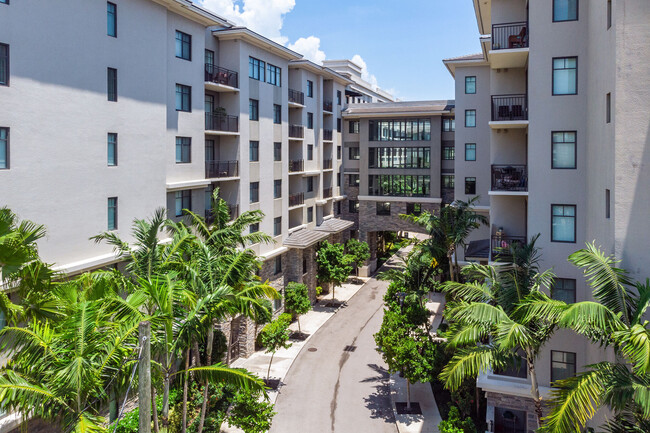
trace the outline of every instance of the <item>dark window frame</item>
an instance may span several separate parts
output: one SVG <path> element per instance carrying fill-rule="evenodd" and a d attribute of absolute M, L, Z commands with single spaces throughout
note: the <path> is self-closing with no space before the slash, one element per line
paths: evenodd
<path fill-rule="evenodd" d="M 6 77 L 4 82 L 0 82 L 0 86 L 5 86 L 10 87 L 10 45 L 8 44 L 0 43 L 0 48 L 4 48 L 5 54 L 0 57 L 0 61 L 3 60 L 0 64 L 4 63 L 4 71 L 0 70 L 0 78 L 3 74 Z"/>
<path fill-rule="evenodd" d="M 468 195 L 476 195 L 476 177 L 465 177 L 465 194 Z M 473 184 L 473 188 L 472 187 L 472 182 Z M 472 193 L 472 189 L 473 189 L 473 191 Z"/>
<path fill-rule="evenodd" d="M 443 118 L 442 121 L 442 131 L 445 132 L 455 132 L 455 118 Z"/>
<path fill-rule="evenodd" d="M 307 183 L 306 187 L 306 191 L 309 192 L 313 192 L 314 190 L 314 178 L 313 176 L 309 176 L 307 177 L 306 178 L 306 183 Z"/>
<path fill-rule="evenodd" d="M 551 96 L 574 96 L 579 94 L 579 76 L 578 71 L 579 69 L 578 56 L 569 56 L 567 57 L 553 57 L 551 63 L 552 87 L 552 91 Z M 555 72 L 556 70 L 554 66 L 556 60 L 561 59 L 565 60 L 570 59 L 575 59 L 576 64 L 575 65 L 575 93 L 555 93 Z M 563 70 L 570 69 L 572 68 L 566 68 L 562 69 L 557 69 L 558 71 Z"/>
<path fill-rule="evenodd" d="M 550 207 L 551 211 L 550 232 L 551 242 L 558 243 L 575 244 L 577 241 L 577 205 L 552 203 Z M 573 241 L 554 240 L 553 221 L 554 216 L 553 209 L 555 206 L 572 207 L 574 208 L 574 213 L 573 217 L 568 217 L 569 218 L 573 218 L 574 221 L 573 226 L 574 226 Z M 567 216 L 558 216 L 559 217 L 565 217 Z"/>
<path fill-rule="evenodd" d="M 6 131 L 5 134 L 4 144 L 5 148 L 5 157 L 6 163 L 4 167 L 0 166 L 0 170 L 9 170 L 10 168 L 10 128 L 8 127 L 0 127 L 0 131 Z"/>
<path fill-rule="evenodd" d="M 422 204 L 420 203 L 416 203 L 410 202 L 406 204 L 406 214 L 409 215 L 420 215 L 422 212 Z"/>
<path fill-rule="evenodd" d="M 259 121 L 259 100 L 251 98 L 249 100 L 249 120 L 252 121 Z"/>
<path fill-rule="evenodd" d="M 314 148 L 314 145 L 312 144 L 308 144 L 307 147 L 307 159 L 308 161 L 312 161 L 314 158 L 313 152 Z"/>
<path fill-rule="evenodd" d="M 250 182 L 249 187 L 249 203 L 251 204 L 255 203 L 259 203 L 259 182 Z"/>
<path fill-rule="evenodd" d="M 282 161 L 282 142 L 274 142 L 274 162 L 277 162 Z"/>
<path fill-rule="evenodd" d="M 562 351 L 556 350 L 551 350 L 550 362 L 551 372 L 551 384 L 557 380 L 559 380 L 558 378 L 554 378 L 554 373 L 553 375 L 554 367 L 554 363 L 565 364 L 563 365 L 573 366 L 573 376 L 568 377 L 574 377 L 577 372 L 577 353 L 573 352 Z M 560 361 L 554 361 L 553 356 L 554 353 L 558 353 L 573 354 L 573 363 Z"/>
<path fill-rule="evenodd" d="M 577 131 L 573 130 L 563 131 L 551 131 L 551 169 L 560 170 L 572 170 L 577 169 L 577 146 L 578 142 Z M 554 134 L 558 133 L 564 133 L 562 134 L 570 133 L 574 134 L 574 167 L 556 167 L 554 159 L 554 152 L 553 152 L 555 144 L 563 144 L 568 142 L 555 143 L 554 138 Z"/>
<path fill-rule="evenodd" d="M 337 90 L 337 105 L 342 105 L 342 92 L 339 90 Z"/>
<path fill-rule="evenodd" d="M 349 199 L 351 200 L 348 200 L 349 205 L 348 208 L 349 213 L 356 214 L 354 213 L 359 213 L 359 200 L 355 200 Z"/>
<path fill-rule="evenodd" d="M 107 135 L 107 167 L 113 167 L 118 166 L 118 134 L 109 132 Z M 111 164 L 110 155 L 110 149 L 113 145 L 113 161 Z"/>
<path fill-rule="evenodd" d="M 341 118 L 337 118 L 337 132 L 342 132 L 342 120 Z"/>
<path fill-rule="evenodd" d="M 109 67 L 107 69 L 107 100 L 110 102 L 118 102 L 118 69 Z"/>
<path fill-rule="evenodd" d="M 612 109 L 611 111 L 612 106 L 611 104 L 612 100 L 611 96 L 611 92 L 606 93 L 606 122 L 607 124 L 611 123 L 612 119 Z"/>
<path fill-rule="evenodd" d="M 176 111 L 183 112 L 192 112 L 192 87 L 184 84 L 176 83 Z M 180 94 L 180 107 L 178 104 L 178 97 Z"/>
<path fill-rule="evenodd" d="M 606 220 L 611 218 L 611 190 L 606 188 L 605 193 L 605 216 Z"/>
<path fill-rule="evenodd" d="M 476 161 L 477 159 L 477 154 L 476 156 L 477 148 L 477 144 L 475 143 L 465 143 L 465 161 Z M 470 150 L 471 149 L 467 146 L 473 146 L 474 156 L 474 158 L 472 159 L 468 159 L 468 150 Z"/>
<path fill-rule="evenodd" d="M 175 57 L 183 60 L 192 61 L 192 35 L 186 33 L 179 30 L 175 30 Z M 180 42 L 180 56 L 178 50 Z"/>
<path fill-rule="evenodd" d="M 360 128 L 360 121 L 356 120 L 357 121 L 353 120 L 354 121 L 349 121 L 349 133 L 352 134 L 359 134 Z"/>
<path fill-rule="evenodd" d="M 266 80 L 267 83 L 278 87 L 281 87 L 282 72 L 282 68 L 271 64 L 267 62 L 266 69 L 267 67 Z"/>
<path fill-rule="evenodd" d="M 476 94 L 477 92 L 477 77 L 475 76 L 466 76 L 465 79 L 465 94 Z M 474 91 L 472 92 L 468 92 L 468 79 L 472 79 L 473 77 L 474 81 L 473 80 L 474 87 Z"/>
<path fill-rule="evenodd" d="M 282 106 L 278 104 L 273 104 L 273 123 L 276 124 L 281 124 L 282 122 Z"/>
<path fill-rule="evenodd" d="M 310 112 L 307 112 L 307 129 L 314 129 L 314 113 Z"/>
<path fill-rule="evenodd" d="M 117 38 L 117 5 L 111 2 L 107 2 L 107 36 Z M 109 18 L 112 14 L 113 18 L 113 25 L 112 29 L 109 26 L 109 22 L 110 24 Z M 9 4 L 9 0 L 7 0 L 7 4 Z M 113 33 L 111 35 L 111 29 Z M 112 11 L 110 10 L 112 6 Z"/>
<path fill-rule="evenodd" d="M 275 257 L 274 262 L 274 275 L 278 275 L 282 273 L 282 255 L 279 255 Z M 280 303 L 282 302 L 281 298 L 280 300 L 279 299 Z M 274 305 L 278 305 L 276 304 L 274 303 Z M 276 310 L 279 308 L 278 306 Z"/>
<path fill-rule="evenodd" d="M 274 186 L 273 184 L 274 192 L 274 199 L 278 199 L 282 198 L 282 180 L 280 179 L 274 179 Z"/>
<path fill-rule="evenodd" d="M 576 15 L 575 19 L 557 20 L 556 20 L 555 16 L 555 12 L 556 0 L 553 0 L 552 8 L 551 13 L 552 11 L 552 22 L 556 23 L 557 22 L 569 22 L 578 21 L 579 19 L 579 5 L 580 1 L 576 0 Z"/>
<path fill-rule="evenodd" d="M 613 9 L 612 0 L 607 0 L 607 6 L 606 4 L 607 10 L 607 30 L 611 29 L 613 20 Z"/>
<path fill-rule="evenodd" d="M 455 188 L 455 175 L 453 174 L 442 174 L 441 177 L 441 188 L 446 188 L 451 189 Z M 445 182 L 445 178 L 446 179 L 450 180 L 450 182 Z"/>
<path fill-rule="evenodd" d="M 307 80 L 307 97 L 313 98 L 313 89 L 314 85 L 313 81 L 309 80 Z"/>
<path fill-rule="evenodd" d="M 175 217 L 181 217 L 185 215 L 185 210 L 192 210 L 192 189 L 185 189 L 187 190 L 175 191 Z M 181 206 L 180 207 L 180 215 L 177 210 L 176 203 L 179 198 L 178 195 L 180 193 Z"/>
<path fill-rule="evenodd" d="M 475 109 L 466 109 L 465 111 L 465 115 L 464 126 L 467 128 L 475 128 L 477 123 L 477 118 L 476 120 L 477 114 L 477 110 Z M 469 113 L 473 113 L 474 123 L 472 126 L 468 125 L 468 115 Z"/>
<path fill-rule="evenodd" d="M 259 81 L 265 81 L 266 62 L 256 58 L 249 56 L 249 78 Z"/>
<path fill-rule="evenodd" d="M 276 237 L 281 235 L 282 233 L 282 218 L 280 215 L 279 217 L 275 217 L 273 221 L 273 236 Z"/>
<path fill-rule="evenodd" d="M 176 136 L 175 153 L 176 151 L 175 158 L 176 164 L 188 164 L 192 162 L 191 153 L 192 144 L 191 143 L 191 137 L 186 137 Z M 179 157 L 179 145 L 180 147 L 180 160 Z M 183 157 L 187 154 L 187 159 Z"/>
<path fill-rule="evenodd" d="M 107 202 L 107 231 L 113 231 L 118 230 L 118 197 L 108 197 Z M 113 226 L 111 226 L 110 221 L 111 209 L 113 209 Z M 111 204 L 111 199 L 113 201 Z"/>
<path fill-rule="evenodd" d="M 349 150 L 348 159 L 351 160 L 360 160 L 360 148 L 355 146 L 353 146 L 348 148 Z"/>
<path fill-rule="evenodd" d="M 357 173 L 350 173 L 352 174 L 348 174 L 348 186 L 351 187 L 359 187 L 360 183 L 360 175 Z"/>
<path fill-rule="evenodd" d="M 259 141 L 254 140 L 250 140 L 249 143 L 249 162 L 259 162 Z"/>
<path fill-rule="evenodd" d="M 307 208 L 307 222 L 309 223 L 313 222 L 314 216 L 314 208 L 315 207 L 311 206 Z"/>
<path fill-rule="evenodd" d="M 377 202 L 376 205 L 376 216 L 390 216 L 391 214 L 391 202 Z"/>
<path fill-rule="evenodd" d="M 455 160 L 455 146 L 450 146 L 446 145 L 441 147 L 442 154 L 441 155 L 441 159 L 444 160 L 451 161 Z"/>
<path fill-rule="evenodd" d="M 577 286 L 576 288 L 577 281 L 576 279 L 566 278 L 555 278 L 552 285 L 551 290 L 551 298 L 555 300 L 559 299 L 555 295 L 556 291 L 568 292 L 572 294 L 572 301 L 567 303 L 571 304 L 576 303 Z M 572 282 L 573 284 L 573 289 L 569 290 L 565 288 L 565 283 Z M 556 287 L 558 282 L 561 282 L 562 287 L 560 288 Z"/>

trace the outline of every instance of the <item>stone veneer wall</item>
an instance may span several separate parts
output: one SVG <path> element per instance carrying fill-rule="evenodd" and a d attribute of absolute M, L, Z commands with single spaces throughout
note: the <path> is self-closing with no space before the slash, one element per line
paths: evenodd
<path fill-rule="evenodd" d="M 527 398 L 498 393 L 486 392 L 488 411 L 486 418 L 494 420 L 494 408 L 497 407 L 515 410 L 526 411 L 527 421 L 526 425 L 527 429 L 527 432 L 534 432 L 537 428 L 537 417 L 535 411 L 535 406 L 534 402 L 531 398 Z M 489 415 L 491 406 L 491 418 Z"/>
<path fill-rule="evenodd" d="M 360 232 L 395 231 L 410 231 L 424 233 L 423 229 L 419 226 L 403 220 L 398 216 L 401 214 L 406 214 L 407 202 L 391 202 L 391 215 L 381 216 L 376 213 L 378 201 L 361 201 L 359 209 L 359 218 Z M 431 212 L 439 210 L 439 204 L 429 203 L 421 203 L 422 211 L 427 211 Z"/>

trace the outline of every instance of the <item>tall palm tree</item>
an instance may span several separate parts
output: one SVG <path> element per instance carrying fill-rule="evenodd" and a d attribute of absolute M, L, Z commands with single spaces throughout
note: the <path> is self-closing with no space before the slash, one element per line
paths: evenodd
<path fill-rule="evenodd" d="M 26 264 L 38 258 L 37 241 L 45 236 L 45 227 L 42 225 L 38 225 L 28 220 L 19 221 L 17 216 L 7 207 L 2 207 L 0 210 L 0 281 L 9 279 Z"/>

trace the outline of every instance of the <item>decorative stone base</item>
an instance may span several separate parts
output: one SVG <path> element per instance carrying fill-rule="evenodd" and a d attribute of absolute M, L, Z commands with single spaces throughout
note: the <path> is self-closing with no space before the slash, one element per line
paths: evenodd
<path fill-rule="evenodd" d="M 491 431 L 496 431 L 497 424 L 502 416 L 498 413 L 509 410 L 515 415 L 519 412 L 525 413 L 525 420 L 522 420 L 522 423 L 525 427 L 527 433 L 533 433 L 538 427 L 537 416 L 535 410 L 535 404 L 533 398 L 528 398 L 497 393 L 490 392 L 486 392 L 487 403 L 486 420 L 487 426 L 495 426 Z"/>

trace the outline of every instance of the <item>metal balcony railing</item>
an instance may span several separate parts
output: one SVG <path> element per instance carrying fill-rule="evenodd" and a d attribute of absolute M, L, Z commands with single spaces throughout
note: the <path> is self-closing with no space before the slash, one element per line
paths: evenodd
<path fill-rule="evenodd" d="M 304 171 L 304 160 L 300 159 L 302 160 L 293 160 L 289 161 L 289 172 L 300 172 Z"/>
<path fill-rule="evenodd" d="M 333 130 L 329 129 L 324 129 L 323 132 L 323 140 L 328 141 L 332 141 L 333 139 Z"/>
<path fill-rule="evenodd" d="M 492 165 L 491 174 L 492 181 L 491 186 L 492 191 L 522 191 L 524 192 L 528 190 L 528 178 L 527 165 Z"/>
<path fill-rule="evenodd" d="M 333 189 L 332 187 L 328 187 L 323 189 L 323 198 L 331 198 L 333 194 Z"/>
<path fill-rule="evenodd" d="M 238 73 L 234 71 L 214 65 L 205 63 L 205 82 L 212 82 L 236 88 L 238 88 Z"/>
<path fill-rule="evenodd" d="M 304 126 L 300 125 L 289 125 L 289 137 L 294 138 L 304 138 Z"/>
<path fill-rule="evenodd" d="M 323 162 L 323 169 L 325 170 L 332 169 L 333 165 L 333 163 L 332 159 L 325 159 Z"/>
<path fill-rule="evenodd" d="M 514 236 L 496 235 L 492 235 L 491 240 L 491 248 L 492 260 L 501 259 L 499 260 L 505 261 L 511 258 L 510 247 L 515 244 L 524 245 L 527 241 L 526 236 Z"/>
<path fill-rule="evenodd" d="M 289 197 L 289 207 L 299 206 L 300 205 L 304 204 L 304 194 L 305 193 L 301 192 L 299 193 L 291 194 Z"/>
<path fill-rule="evenodd" d="M 511 23 L 496 24 L 492 26 L 492 50 L 525 48 L 529 46 L 528 22 L 515 22 Z"/>
<path fill-rule="evenodd" d="M 238 116 L 224 115 L 221 114 L 205 113 L 205 126 L 206 130 L 211 131 L 234 132 L 234 133 L 239 132 Z"/>
<path fill-rule="evenodd" d="M 303 92 L 291 89 L 288 89 L 288 98 L 289 102 L 304 105 L 304 94 Z"/>
<path fill-rule="evenodd" d="M 527 95 L 498 95 L 492 96 L 491 121 L 497 121 L 528 120 L 527 99 Z"/>
<path fill-rule="evenodd" d="M 238 177 L 238 161 L 234 161 L 206 161 L 205 165 L 206 167 L 206 178 L 217 178 Z"/>
<path fill-rule="evenodd" d="M 324 101 L 323 104 L 323 110 L 328 112 L 332 112 L 333 110 L 333 102 L 331 101 Z"/>

